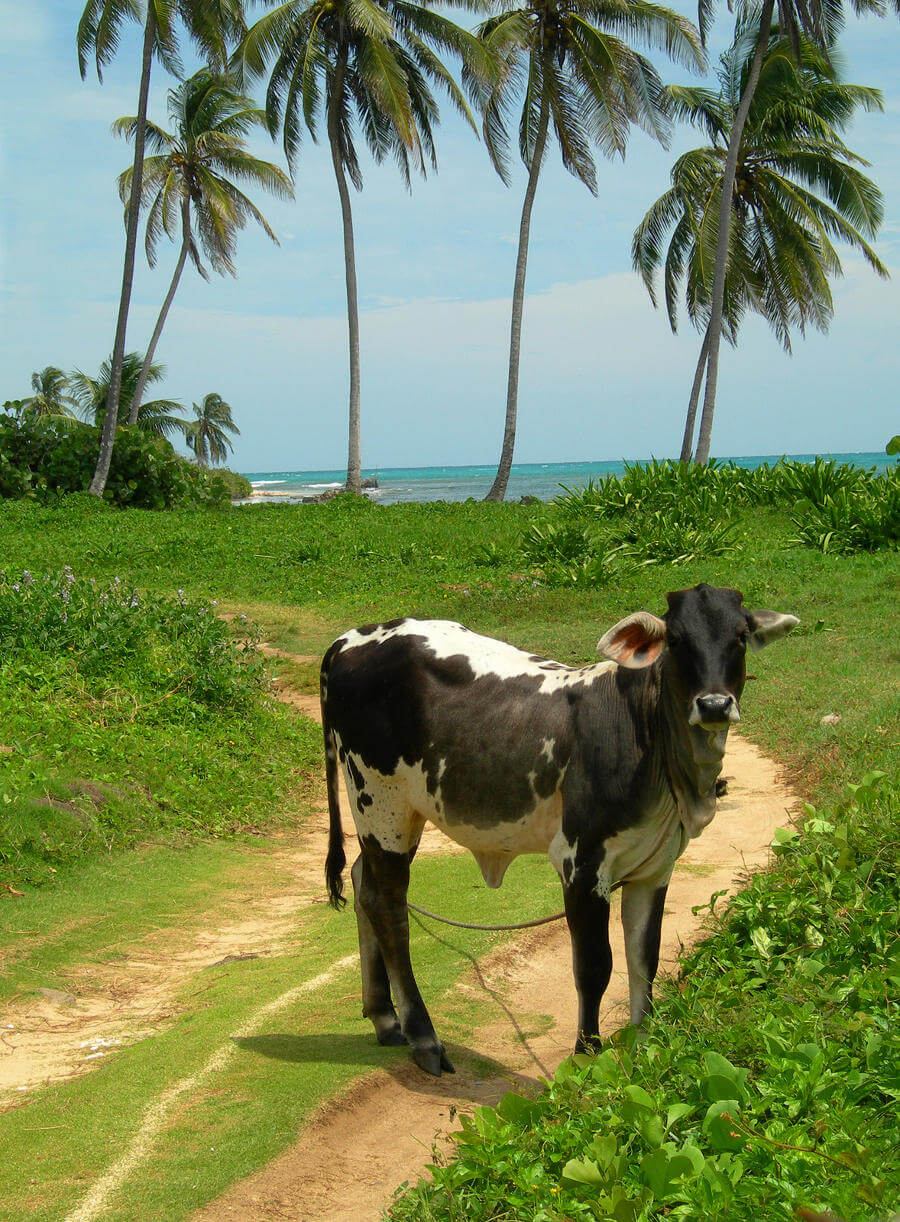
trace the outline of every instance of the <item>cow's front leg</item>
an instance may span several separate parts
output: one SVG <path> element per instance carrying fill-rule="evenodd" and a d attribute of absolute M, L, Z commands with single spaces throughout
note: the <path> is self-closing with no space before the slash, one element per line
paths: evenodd
<path fill-rule="evenodd" d="M 594 867 L 576 863 L 568 882 L 564 881 L 565 911 L 572 941 L 573 967 L 579 1002 L 578 1029 L 575 1052 L 595 1051 L 599 1044 L 599 1005 L 610 979 L 612 964 L 612 955 L 609 940 L 609 917 L 610 909 L 608 892 L 598 885 L 598 870 Z"/>
<path fill-rule="evenodd" d="M 409 950 L 409 927 L 407 906 L 410 854 L 385 850 L 372 835 L 362 838 L 362 863 L 357 899 L 375 934 L 387 973 L 399 1016 L 400 1030 L 411 1046 L 415 1062 L 428 1073 L 439 1076 L 442 1070 L 454 1073 L 454 1068 L 437 1036 L 413 975 Z"/>
<path fill-rule="evenodd" d="M 363 1015 L 372 1021 L 378 1042 L 384 1045 L 395 1045 L 407 1043 L 391 998 L 390 984 L 382 953 L 372 924 L 360 900 L 364 860 L 360 854 L 352 868 L 351 875 L 354 891 L 354 905 L 357 918 L 362 984 Z"/>
<path fill-rule="evenodd" d="M 652 1009 L 652 987 L 658 966 L 662 920 L 668 880 L 662 882 L 658 879 L 650 882 L 626 882 L 622 888 L 622 919 L 628 968 L 631 1023 L 638 1026 Z"/>

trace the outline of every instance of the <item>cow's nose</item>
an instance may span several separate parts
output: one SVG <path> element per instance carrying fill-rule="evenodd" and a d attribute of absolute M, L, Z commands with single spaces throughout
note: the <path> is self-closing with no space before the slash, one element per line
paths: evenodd
<path fill-rule="evenodd" d="M 709 693 L 695 698 L 693 714 L 690 720 L 694 724 L 715 724 L 730 723 L 741 721 L 737 703 L 731 694 L 715 693 Z"/>

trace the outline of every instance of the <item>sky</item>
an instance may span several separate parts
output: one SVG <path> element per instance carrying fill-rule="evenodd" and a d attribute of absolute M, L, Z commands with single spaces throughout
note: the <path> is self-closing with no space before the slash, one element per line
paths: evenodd
<path fill-rule="evenodd" d="M 353 198 L 361 314 L 363 467 L 367 468 L 495 463 L 499 456 L 505 407 L 510 299 L 525 174 L 520 163 L 510 189 L 501 184 L 477 136 L 445 105 L 437 142 L 439 170 L 407 192 L 395 167 L 363 160 L 364 190 Z M 93 374 L 112 349 L 125 233 L 114 179 L 130 161 L 131 147 L 109 133 L 113 119 L 136 111 L 140 30 L 130 27 L 101 85 L 93 71 L 80 80 L 73 37 L 83 4 L 69 0 L 0 0 L 0 401 L 29 394 L 31 373 L 49 364 Z M 598 197 L 565 171 L 554 148 L 545 162 L 533 214 L 524 321 L 516 462 L 555 462 L 677 456 L 700 337 L 684 319 L 675 337 L 630 266 L 631 235 L 646 210 L 665 188 L 677 154 L 702 142 L 697 132 L 680 128 L 666 151 L 635 130 L 624 162 L 598 161 Z M 347 455 L 347 337 L 340 213 L 328 146 L 306 139 L 298 162 L 293 202 L 253 193 L 280 240 L 277 247 L 255 226 L 239 236 L 236 279 L 186 272 L 157 352 L 167 371 L 160 392 L 189 406 L 213 390 L 229 401 L 240 429 L 230 466 L 246 472 L 341 469 Z M 860 115 L 845 140 L 868 161 L 885 198 L 885 221 L 877 247 L 893 278 L 881 282 L 857 256 L 842 253 L 845 276 L 834 284 L 835 316 L 828 335 L 798 336 L 790 358 L 758 319 L 746 320 L 737 352 L 723 345 L 713 451 L 717 455 L 877 451 L 897 432 L 900 377 L 900 24 L 895 18 L 850 18 L 842 42 L 846 80 L 882 88 L 886 113 Z M 178 253 L 163 240 L 155 272 L 139 257 L 128 330 L 128 349 L 147 344 Z M 166 96 L 172 80 L 155 64 L 149 116 L 166 127 Z M 712 64 L 731 39 L 731 20 L 724 3 L 709 46 Z M 262 135 L 253 142 L 255 153 L 284 165 L 281 147 Z M 691 79 L 654 53 L 663 80 Z M 690 0 L 672 6 L 696 19 Z"/>

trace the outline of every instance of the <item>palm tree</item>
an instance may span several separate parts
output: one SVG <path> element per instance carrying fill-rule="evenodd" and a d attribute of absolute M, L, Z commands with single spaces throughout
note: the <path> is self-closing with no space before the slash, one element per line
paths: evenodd
<path fill-rule="evenodd" d="M 73 399 L 68 377 L 60 368 L 48 365 L 43 370 L 34 372 L 31 378 L 31 383 L 34 394 L 22 403 L 23 413 L 35 418 L 73 417 Z"/>
<path fill-rule="evenodd" d="M 716 245 L 706 362 L 706 386 L 696 461 L 703 463 L 708 461 L 717 387 L 719 351 L 723 324 L 726 273 L 730 250 L 731 202 L 734 191 L 738 154 L 744 128 L 759 79 L 763 58 L 769 41 L 776 0 L 763 0 L 758 10 L 754 0 L 738 0 L 738 14 L 756 26 L 758 32 L 752 57 L 735 114 L 727 146 L 716 227 Z M 827 55 L 833 46 L 843 22 L 844 12 L 843 0 L 777 0 L 778 24 L 798 53 L 801 34 Z M 883 16 L 890 5 L 900 14 L 900 0 L 849 0 L 853 11 L 858 14 L 865 12 Z M 704 43 L 714 14 L 715 0 L 698 0 L 699 26 Z"/>
<path fill-rule="evenodd" d="M 607 156 L 624 155 L 630 127 L 636 124 L 665 144 L 670 126 L 661 109 L 662 85 L 648 58 L 634 50 L 627 40 L 637 40 L 661 49 L 678 62 L 700 69 L 704 61 L 696 29 L 679 14 L 647 0 L 527 0 L 525 6 L 502 10 L 482 24 L 477 32 L 505 68 L 494 86 L 480 90 L 484 136 L 493 164 L 505 182 L 509 183 L 507 114 L 520 96 L 523 102 L 519 124 L 519 151 L 529 174 L 521 214 L 512 304 L 507 397 L 504 433 L 498 471 L 486 499 L 498 502 L 505 497 L 516 437 L 521 330 L 531 215 L 551 123 L 566 168 L 596 194 L 595 146 Z"/>
<path fill-rule="evenodd" d="M 836 237 L 859 250 L 880 276 L 888 273 L 865 238 L 874 236 L 883 216 L 881 191 L 859 168 L 868 164 L 845 147 L 839 134 L 859 109 L 882 109 L 879 91 L 839 81 L 837 57 L 826 58 L 811 42 L 801 38 L 799 65 L 789 39 L 773 32 L 739 147 L 731 213 L 730 257 L 726 269 L 722 319 L 725 337 L 734 345 L 744 312 L 749 308 L 765 317 L 787 352 L 791 351 L 791 328 L 827 330 L 834 310 L 828 278 L 841 274 L 841 264 L 831 240 Z M 688 317 L 704 336 L 692 387 L 680 459 L 690 462 L 699 395 L 708 358 L 718 207 L 723 183 L 728 140 L 756 44 L 756 29 L 739 25 L 735 43 L 720 61 L 718 93 L 702 88 L 670 87 L 670 113 L 704 128 L 713 143 L 682 155 L 671 170 L 671 188 L 651 207 L 634 234 L 632 257 L 656 305 L 655 274 L 664 265 L 664 294 L 671 328 L 677 330 L 678 298 L 684 293 Z"/>
<path fill-rule="evenodd" d="M 240 50 L 240 70 L 251 77 L 262 75 L 270 58 L 274 58 L 266 102 L 271 131 L 283 124 L 283 145 L 292 169 L 298 161 L 304 124 L 315 141 L 323 111 L 341 208 L 348 312 L 349 368 L 349 424 L 347 490 L 361 492 L 359 315 L 352 213 L 347 178 L 360 191 L 362 179 L 353 130 L 355 118 L 377 163 L 393 155 L 408 186 L 412 169 L 424 173 L 427 162 L 436 167 L 433 132 L 439 113 L 429 84 L 438 84 L 471 123 L 466 100 L 433 48 L 462 55 L 474 75 L 486 72 L 484 52 L 473 35 L 413 0 L 286 0 L 252 26 Z"/>
<path fill-rule="evenodd" d="M 112 360 L 104 361 L 96 378 L 92 378 L 77 369 L 71 378 L 73 396 L 82 419 L 98 428 L 104 428 L 108 414 L 108 407 L 111 402 Z M 176 414 L 184 411 L 182 405 L 176 401 L 160 399 L 145 402 L 141 405 L 136 424 L 143 431 L 156 436 L 168 436 L 178 433 L 184 435 L 189 423 Z M 144 362 L 140 353 L 134 352 L 125 355 L 123 360 L 118 407 L 120 425 L 127 424 L 132 401 Z M 163 379 L 166 371 L 162 365 L 153 362 L 149 368 L 148 381 L 153 384 Z"/>
<path fill-rule="evenodd" d="M 151 67 L 155 55 L 167 70 L 181 76 L 176 23 L 179 18 L 203 54 L 212 62 L 224 67 L 228 53 L 227 41 L 239 38 L 245 29 L 242 0 L 146 0 L 143 12 L 138 0 L 87 0 L 78 26 L 76 39 L 80 73 L 83 79 L 92 54 L 100 82 L 104 68 L 112 59 L 119 44 L 123 24 L 129 19 L 142 20 L 144 30 L 137 114 L 134 132 L 135 147 L 132 171 L 137 190 L 126 215 L 126 236 L 123 272 L 111 365 L 109 397 L 112 408 L 102 427 L 97 463 L 89 491 L 98 498 L 103 495 L 111 461 L 121 387 L 128 313 L 134 273 Z"/>
<path fill-rule="evenodd" d="M 186 444 L 194 454 L 199 464 L 204 467 L 224 462 L 232 446 L 226 430 L 240 435 L 240 430 L 233 422 L 231 406 L 216 392 L 205 395 L 202 404 L 192 403 L 196 419 L 187 425 L 185 431 Z"/>
<path fill-rule="evenodd" d="M 247 149 L 245 137 L 256 126 L 265 126 L 265 112 L 257 109 L 253 101 L 235 90 L 232 81 L 204 68 L 169 92 L 169 113 L 174 129 L 173 135 L 147 121 L 145 142 L 155 155 L 145 159 L 142 178 L 142 203 L 148 206 L 145 246 L 149 264 L 155 267 L 157 242 L 162 231 L 174 240 L 180 219 L 181 245 L 173 276 L 158 316 L 131 405 L 128 424 L 136 423 L 152 359 L 189 255 L 202 277 L 209 278 L 200 251 L 217 273 L 234 275 L 235 234 L 253 218 L 277 245 L 277 239 L 268 222 L 233 180 L 244 180 L 266 188 L 282 198 L 294 196 L 290 180 L 277 166 L 254 157 Z M 132 167 L 119 176 L 119 192 L 127 211 L 130 207 Z M 112 126 L 115 133 L 131 137 L 136 129 L 136 117 L 122 117 Z M 196 226 L 200 250 L 193 235 Z"/>

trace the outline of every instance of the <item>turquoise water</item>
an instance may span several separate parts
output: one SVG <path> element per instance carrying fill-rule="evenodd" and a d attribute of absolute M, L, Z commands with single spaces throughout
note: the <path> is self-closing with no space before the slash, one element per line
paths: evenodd
<path fill-rule="evenodd" d="M 491 486 L 496 469 L 493 465 L 365 469 L 362 475 L 376 478 L 379 486 L 367 493 L 380 504 L 418 501 L 463 501 L 470 497 L 482 499 Z M 578 487 L 609 473 L 621 474 L 625 467 L 624 461 L 570 463 L 514 464 L 506 498 L 512 502 L 526 495 L 547 501 L 561 492 L 562 487 Z M 258 503 L 292 503 L 342 485 L 346 474 L 343 470 L 244 473 L 254 486 L 254 501 Z M 884 469 L 895 462 L 883 453 L 824 454 L 824 458 L 867 468 Z M 779 455 L 737 457 L 727 460 L 749 469 L 779 460 Z M 787 456 L 797 461 L 812 462 L 815 454 Z"/>

